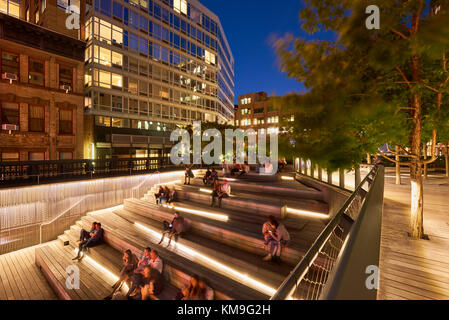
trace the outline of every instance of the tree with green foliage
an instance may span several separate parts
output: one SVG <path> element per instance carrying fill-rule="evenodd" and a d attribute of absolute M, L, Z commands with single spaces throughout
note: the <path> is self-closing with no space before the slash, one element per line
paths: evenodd
<path fill-rule="evenodd" d="M 411 194 L 410 233 L 413 238 L 424 237 L 423 220 L 423 166 L 437 160 L 436 143 L 448 141 L 447 128 L 449 124 L 449 4 L 447 0 L 362 1 L 344 0 L 306 0 L 307 6 L 299 12 L 303 29 L 310 34 L 324 31 L 333 35 L 334 40 L 308 40 L 287 35 L 275 43 L 282 69 L 290 76 L 303 83 L 308 91 L 302 95 L 294 93 L 276 100 L 279 104 L 295 113 L 295 122 L 289 133 L 288 139 L 295 138 L 295 147 L 290 149 L 331 170 L 356 167 L 367 153 L 377 153 L 389 161 L 396 162 L 407 159 L 399 164 L 410 167 Z M 366 23 L 370 15 L 366 13 L 367 5 L 377 5 L 380 10 L 380 29 L 368 29 Z M 430 158 L 425 159 L 423 155 L 423 144 L 432 144 Z"/>

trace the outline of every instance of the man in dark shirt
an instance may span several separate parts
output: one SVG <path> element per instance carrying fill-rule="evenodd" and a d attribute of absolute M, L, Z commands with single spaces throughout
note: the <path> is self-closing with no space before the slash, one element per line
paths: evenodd
<path fill-rule="evenodd" d="M 101 226 L 101 222 L 96 224 L 96 229 L 90 235 L 92 236 L 88 239 L 83 241 L 79 244 L 79 248 L 77 256 L 71 260 L 81 260 L 85 255 L 85 251 L 86 251 L 88 247 L 92 247 L 96 245 L 102 241 L 103 240 L 104 230 Z"/>

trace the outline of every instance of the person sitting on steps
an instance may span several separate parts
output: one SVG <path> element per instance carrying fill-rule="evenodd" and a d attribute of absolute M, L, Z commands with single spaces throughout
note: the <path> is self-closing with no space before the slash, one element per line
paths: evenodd
<path fill-rule="evenodd" d="M 194 176 L 192 169 L 190 168 L 192 167 L 186 167 L 185 172 L 185 180 L 184 184 L 186 184 L 190 185 L 190 179 L 195 177 Z"/>
<path fill-rule="evenodd" d="M 173 187 L 169 192 L 167 203 L 169 204 L 173 203 L 176 199 L 176 195 L 177 196 L 175 188 Z"/>
<path fill-rule="evenodd" d="M 156 202 L 156 204 L 159 204 L 160 198 L 164 191 L 163 186 L 159 186 L 159 188 L 158 193 L 156 193 L 154 194 Z"/>
<path fill-rule="evenodd" d="M 215 197 L 218 197 L 218 207 L 221 208 L 221 203 L 223 198 L 227 198 L 229 197 L 231 192 L 231 188 L 227 181 L 225 179 L 224 181 L 220 186 L 220 187 L 216 193 L 213 192 L 212 197 L 212 208 L 215 204 Z"/>
<path fill-rule="evenodd" d="M 185 221 L 183 217 L 182 217 L 176 212 L 172 221 L 169 223 L 166 221 L 163 222 L 164 228 L 160 242 L 158 244 L 162 243 L 166 235 L 168 235 L 169 241 L 167 247 L 170 246 L 171 241 L 173 236 L 175 236 L 175 242 L 177 242 L 179 236 L 184 230 Z"/>
<path fill-rule="evenodd" d="M 150 247 L 146 247 L 144 251 L 142 258 L 138 261 L 137 266 L 134 270 L 133 272 L 132 279 L 132 283 L 127 294 L 127 296 L 128 296 L 135 291 L 135 289 L 139 287 L 142 279 L 142 273 L 144 269 L 145 266 L 149 266 L 150 265 L 151 255 L 151 251 L 152 251 Z"/>
<path fill-rule="evenodd" d="M 71 260 L 81 260 L 85 255 L 87 248 L 92 247 L 100 243 L 103 239 L 104 231 L 102 227 L 101 228 L 101 223 L 96 223 L 96 228 L 94 232 L 90 234 L 91 236 L 89 239 L 82 241 L 79 245 L 77 256 Z"/>
<path fill-rule="evenodd" d="M 209 168 L 207 168 L 207 170 L 204 177 L 203 176 L 203 181 L 204 185 L 206 185 L 210 183 L 211 172 Z"/>
<path fill-rule="evenodd" d="M 95 233 L 96 227 L 97 222 L 93 222 L 91 228 L 90 232 L 86 231 L 85 229 L 81 229 L 80 233 L 80 237 L 78 241 L 78 242 L 82 242 L 91 238 L 91 234 Z"/>
<path fill-rule="evenodd" d="M 216 168 L 212 168 L 210 179 L 210 184 L 212 185 L 216 184 L 215 183 L 218 179 L 218 172 L 214 169 Z"/>
<path fill-rule="evenodd" d="M 115 293 L 116 292 L 122 287 L 123 283 L 128 282 L 131 280 L 133 273 L 136 268 L 139 261 L 135 255 L 134 255 L 130 249 L 129 249 L 124 252 L 123 257 L 123 266 L 120 272 L 119 276 L 119 280 L 112 286 L 113 290 L 110 295 L 109 295 L 104 299 L 107 300 L 111 300 Z"/>

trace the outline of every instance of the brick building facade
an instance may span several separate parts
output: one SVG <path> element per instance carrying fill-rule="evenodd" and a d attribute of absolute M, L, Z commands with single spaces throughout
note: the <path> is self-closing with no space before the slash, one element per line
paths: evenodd
<path fill-rule="evenodd" d="M 290 115 L 282 111 L 282 109 L 274 106 L 265 92 L 259 92 L 257 93 L 251 93 L 239 96 L 238 101 L 239 103 L 235 110 L 235 126 L 245 129 L 253 128 L 256 132 L 259 129 L 268 133 L 271 131 L 279 132 L 279 124 L 283 117 L 292 121 L 295 119 Z"/>
<path fill-rule="evenodd" d="M 0 13 L 0 81 L 0 161 L 55 160 L 62 159 L 83 158 L 83 113 L 84 97 L 83 92 L 84 60 L 84 50 L 85 46 L 83 42 L 13 17 Z"/>

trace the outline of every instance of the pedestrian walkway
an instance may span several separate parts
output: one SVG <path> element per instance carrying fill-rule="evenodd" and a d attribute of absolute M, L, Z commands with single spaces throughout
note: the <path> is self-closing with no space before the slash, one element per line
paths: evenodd
<path fill-rule="evenodd" d="M 378 293 L 378 299 L 449 299 L 449 210 L 448 206 L 449 188 L 449 179 L 441 175 L 431 173 L 424 184 L 424 231 L 430 240 L 413 240 L 408 237 L 409 225 L 410 195 L 410 181 L 405 168 L 402 172 L 402 185 L 395 185 L 394 168 L 387 168 L 385 183 L 385 197 L 382 227 L 380 262 L 380 287 Z"/>

